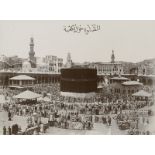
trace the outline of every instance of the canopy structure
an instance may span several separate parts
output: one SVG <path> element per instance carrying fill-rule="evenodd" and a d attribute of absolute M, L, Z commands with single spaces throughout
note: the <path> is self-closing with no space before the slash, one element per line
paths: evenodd
<path fill-rule="evenodd" d="M 149 93 L 143 90 L 141 90 L 131 95 L 138 97 L 149 97 L 153 96 Z"/>
<path fill-rule="evenodd" d="M 17 86 L 8 86 L 11 88 L 23 89 L 25 87 Z"/>
<path fill-rule="evenodd" d="M 11 80 L 34 80 L 36 79 L 26 75 L 19 75 L 11 78 L 9 79 Z"/>
<path fill-rule="evenodd" d="M 13 98 L 20 99 L 36 99 L 40 97 L 41 95 L 28 90 L 25 91 L 15 96 L 13 96 Z"/>
<path fill-rule="evenodd" d="M 125 77 L 114 77 L 110 79 L 113 80 L 117 80 L 124 81 L 128 81 L 129 79 Z"/>
<path fill-rule="evenodd" d="M 139 85 L 144 85 L 138 81 L 127 81 L 122 83 L 122 84 L 126 86 L 130 86 Z"/>
<path fill-rule="evenodd" d="M 10 86 L 20 86 L 21 88 L 21 86 L 25 87 L 29 87 L 33 85 L 35 80 L 35 78 L 25 75 L 20 75 L 13 77 L 9 79 L 10 81 Z"/>

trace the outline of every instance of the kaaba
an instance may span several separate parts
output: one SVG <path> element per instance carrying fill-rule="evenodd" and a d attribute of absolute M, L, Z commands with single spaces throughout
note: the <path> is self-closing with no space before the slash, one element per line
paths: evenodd
<path fill-rule="evenodd" d="M 97 71 L 96 69 L 82 68 L 63 68 L 65 69 L 61 69 L 61 75 L 60 86 L 61 94 L 64 96 L 82 97 L 86 97 L 90 96 L 91 97 L 96 93 L 97 89 Z"/>

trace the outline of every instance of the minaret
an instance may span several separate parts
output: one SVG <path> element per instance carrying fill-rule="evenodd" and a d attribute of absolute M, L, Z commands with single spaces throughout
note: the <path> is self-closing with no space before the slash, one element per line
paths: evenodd
<path fill-rule="evenodd" d="M 66 67 L 68 68 L 72 67 L 72 65 L 71 54 L 69 53 L 67 54 L 67 58 Z"/>
<path fill-rule="evenodd" d="M 31 36 L 30 41 L 30 45 L 29 43 L 30 47 L 29 55 L 30 61 L 32 57 L 33 60 L 35 54 L 34 49 L 34 40 Z"/>
<path fill-rule="evenodd" d="M 114 50 L 112 50 L 111 61 L 111 63 L 115 63 L 115 59 Z"/>
<path fill-rule="evenodd" d="M 36 61 L 34 47 L 34 40 L 31 36 L 30 41 L 30 45 L 29 43 L 30 47 L 29 56 L 29 60 L 31 64 L 31 67 L 34 68 L 35 68 L 36 64 Z"/>

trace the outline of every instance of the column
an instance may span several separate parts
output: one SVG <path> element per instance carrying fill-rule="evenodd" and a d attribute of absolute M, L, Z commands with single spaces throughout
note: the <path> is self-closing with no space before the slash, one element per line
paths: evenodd
<path fill-rule="evenodd" d="M 20 79 L 19 83 L 20 87 L 22 85 L 22 81 Z"/>

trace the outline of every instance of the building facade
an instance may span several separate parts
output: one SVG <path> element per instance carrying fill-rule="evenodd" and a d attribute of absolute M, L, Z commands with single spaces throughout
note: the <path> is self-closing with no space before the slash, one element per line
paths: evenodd
<path fill-rule="evenodd" d="M 0 74 L 0 87 L 8 87 L 10 85 L 10 81 L 9 79 L 15 76 L 21 75 L 25 75 L 35 78 L 35 80 L 34 84 L 50 84 L 60 82 L 60 74 L 47 73 L 31 72 L 18 72 L 6 71 L 8 72 L 4 71 L 1 71 Z"/>
<path fill-rule="evenodd" d="M 18 57 L 19 56 L 15 56 L 7 57 L 5 55 L 1 55 L 0 58 L 0 70 L 15 70 L 13 71 L 17 70 L 17 71 L 21 70 L 22 66 L 23 59 Z"/>
<path fill-rule="evenodd" d="M 138 81 L 132 81 L 127 78 L 123 77 L 114 77 L 110 79 L 110 85 L 111 93 L 116 94 L 127 95 L 131 95 L 136 92 L 137 92 L 143 88 L 143 84 Z"/>
<path fill-rule="evenodd" d="M 97 74 L 100 75 L 117 75 L 121 74 L 122 76 L 123 72 L 123 69 L 122 64 L 118 63 L 107 63 L 95 62 L 97 63 L 92 63 L 90 64 L 90 68 L 94 68 L 97 69 Z"/>
<path fill-rule="evenodd" d="M 112 49 L 111 62 L 100 62 L 90 63 L 89 67 L 92 68 L 93 68 L 97 69 L 97 74 L 100 75 L 112 75 L 110 76 L 117 75 L 121 75 L 125 72 L 123 72 L 123 67 L 121 63 L 115 62 L 115 57 L 114 52 Z"/>
<path fill-rule="evenodd" d="M 56 57 L 58 56 L 48 55 L 43 58 L 43 63 L 47 64 L 49 68 L 49 72 L 53 73 L 60 74 L 61 68 L 63 68 L 63 59 L 61 58 Z"/>

